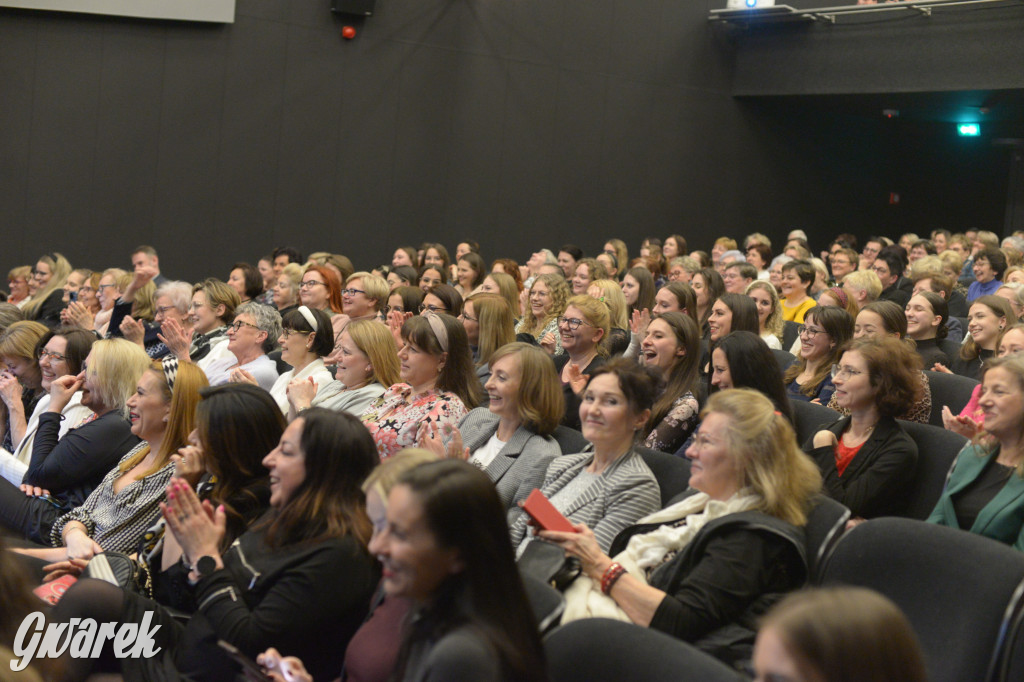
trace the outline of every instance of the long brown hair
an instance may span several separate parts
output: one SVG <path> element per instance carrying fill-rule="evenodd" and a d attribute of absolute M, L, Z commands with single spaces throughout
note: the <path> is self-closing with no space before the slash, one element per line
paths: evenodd
<path fill-rule="evenodd" d="M 311 407 L 296 418 L 303 420 L 300 444 L 304 460 L 305 478 L 286 503 L 269 518 L 264 538 L 268 546 L 277 548 L 329 538 L 350 536 L 366 547 L 373 529 L 365 511 L 365 496 L 360 486 L 379 461 L 375 444 L 363 424 L 351 414 Z"/>
<path fill-rule="evenodd" d="M 699 355 L 700 331 L 696 323 L 690 315 L 679 312 L 662 313 L 658 318 L 667 324 L 675 335 L 677 344 L 685 348 L 685 354 L 676 360 L 667 377 L 665 388 L 655 402 L 643 434 L 644 439 L 667 416 L 676 401 L 687 392 L 691 392 L 696 399 L 698 392 L 697 382 L 699 371 Z"/>

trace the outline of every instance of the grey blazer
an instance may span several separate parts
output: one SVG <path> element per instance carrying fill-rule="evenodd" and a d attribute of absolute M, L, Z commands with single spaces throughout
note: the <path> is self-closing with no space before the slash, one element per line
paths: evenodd
<path fill-rule="evenodd" d="M 519 501 L 525 500 L 532 490 L 541 486 L 548 466 L 552 459 L 561 454 L 558 444 L 551 438 L 535 434 L 521 425 L 484 471 L 495 484 L 500 497 L 507 511 Z M 484 406 L 471 410 L 458 425 L 465 445 L 472 452 L 484 445 L 496 433 L 500 418 Z"/>
<path fill-rule="evenodd" d="M 607 553 L 617 533 L 643 517 L 660 509 L 660 488 L 654 475 L 638 453 L 631 451 L 613 463 L 569 505 L 564 515 L 575 523 L 584 523 L 593 531 L 602 550 Z M 541 491 L 549 498 L 568 484 L 581 470 L 592 462 L 594 455 L 590 452 L 558 457 L 549 465 Z M 513 545 L 517 547 L 526 535 L 528 516 L 517 507 L 510 512 L 510 532 Z"/>

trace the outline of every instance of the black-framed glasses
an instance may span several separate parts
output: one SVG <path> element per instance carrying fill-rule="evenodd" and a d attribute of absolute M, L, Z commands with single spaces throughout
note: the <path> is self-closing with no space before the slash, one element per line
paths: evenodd
<path fill-rule="evenodd" d="M 300 283 L 299 287 L 304 289 L 307 288 L 311 288 L 317 285 L 322 285 L 326 287 L 327 285 L 323 282 L 315 280 L 307 280 Z"/>
<path fill-rule="evenodd" d="M 367 291 L 353 288 L 349 288 L 347 289 L 342 289 L 341 292 L 342 295 L 354 296 L 359 293 L 366 294 Z"/>
<path fill-rule="evenodd" d="M 557 319 L 557 323 L 560 327 L 563 324 L 567 325 L 570 330 L 573 331 L 577 330 L 582 325 L 594 327 L 595 326 L 586 321 L 578 318 L 567 318 L 563 316 L 559 316 Z"/>
<path fill-rule="evenodd" d="M 45 348 L 40 350 L 39 357 L 41 359 L 48 356 L 51 360 L 59 362 L 66 362 L 66 355 L 50 351 Z"/>
<path fill-rule="evenodd" d="M 810 339 L 815 338 L 818 334 L 822 334 L 827 333 L 825 330 L 808 327 L 804 325 L 799 325 L 797 329 L 798 333 L 798 336 L 802 336 L 806 335 Z"/>
<path fill-rule="evenodd" d="M 428 311 L 433 313 L 446 312 L 449 310 L 442 306 L 438 306 L 431 304 L 422 304 L 418 306 L 418 311 L 421 313 Z"/>
<path fill-rule="evenodd" d="M 294 335 L 302 335 L 304 336 L 313 333 L 309 331 L 305 331 L 290 329 L 282 329 L 282 335 L 286 340 L 290 338 Z"/>
<path fill-rule="evenodd" d="M 97 289 L 98 292 L 102 292 L 105 288 L 116 287 L 116 285 L 114 284 L 100 284 Z"/>
<path fill-rule="evenodd" d="M 249 327 L 254 329 L 258 331 L 262 331 L 262 329 L 256 325 L 247 322 L 236 320 L 231 324 L 227 325 L 227 330 L 234 332 L 237 332 L 243 326 Z"/>

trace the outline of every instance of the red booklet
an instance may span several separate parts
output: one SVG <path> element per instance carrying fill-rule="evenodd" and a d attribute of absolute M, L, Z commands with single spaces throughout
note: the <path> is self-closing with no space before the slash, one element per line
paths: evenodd
<path fill-rule="evenodd" d="M 575 532 L 571 522 L 563 515 L 557 509 L 539 489 L 534 489 L 523 504 L 523 510 L 544 530 L 567 532 Z"/>
<path fill-rule="evenodd" d="M 72 575 L 65 575 L 58 579 L 43 584 L 38 587 L 34 588 L 33 592 L 42 599 L 52 605 L 55 605 L 62 597 L 68 588 L 77 581 L 77 577 Z"/>

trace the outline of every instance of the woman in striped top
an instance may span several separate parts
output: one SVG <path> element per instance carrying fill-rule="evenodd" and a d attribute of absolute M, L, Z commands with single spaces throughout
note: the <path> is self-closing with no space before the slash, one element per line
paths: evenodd
<path fill-rule="evenodd" d="M 108 474 L 82 505 L 62 516 L 53 525 L 50 536 L 54 549 L 22 550 L 25 554 L 57 563 L 67 559 L 87 559 L 104 550 L 128 552 L 133 551 L 144 533 L 160 515 L 159 505 L 175 467 L 170 456 L 186 445 L 188 434 L 193 430 L 200 389 L 208 384 L 204 372 L 192 364 L 177 365 L 176 359 L 168 358 L 162 363 L 156 363 L 142 375 L 135 394 L 127 401 L 132 432 L 143 441 L 126 454 Z"/>

